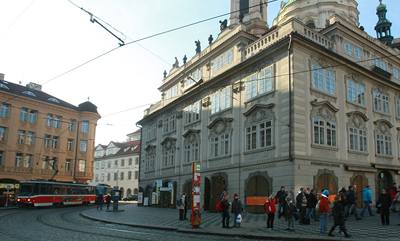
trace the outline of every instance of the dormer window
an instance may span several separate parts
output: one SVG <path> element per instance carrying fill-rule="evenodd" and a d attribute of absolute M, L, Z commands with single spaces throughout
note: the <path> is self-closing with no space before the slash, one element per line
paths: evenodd
<path fill-rule="evenodd" d="M 58 99 L 51 97 L 47 99 L 49 100 L 47 101 L 50 101 L 56 103 L 60 103 Z"/>
<path fill-rule="evenodd" d="M 9 87 L 7 85 L 0 83 L 0 88 L 4 89 L 9 90 Z"/>
<path fill-rule="evenodd" d="M 29 91 L 23 91 L 22 93 L 26 95 L 33 96 L 31 97 L 36 97 L 36 96 L 33 92 Z"/>

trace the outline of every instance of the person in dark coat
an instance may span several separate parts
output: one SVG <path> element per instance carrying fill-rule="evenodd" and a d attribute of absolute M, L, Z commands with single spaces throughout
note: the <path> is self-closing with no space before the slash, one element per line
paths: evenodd
<path fill-rule="evenodd" d="M 392 199 L 390 193 L 387 192 L 386 189 L 382 189 L 382 191 L 378 199 L 377 206 L 381 216 L 381 221 L 382 225 L 389 225 L 390 208 L 392 201 Z"/>
<path fill-rule="evenodd" d="M 283 214 L 288 224 L 288 228 L 285 230 L 291 231 L 295 231 L 294 226 L 295 215 L 297 210 L 292 200 L 288 197 L 286 197 L 283 207 Z"/>
<path fill-rule="evenodd" d="M 306 218 L 309 219 L 313 218 L 315 222 L 317 219 L 316 215 L 316 211 L 315 209 L 318 201 L 316 196 L 315 191 L 313 188 L 308 194 L 307 196 L 306 194 L 307 200 L 307 209 Z"/>
<path fill-rule="evenodd" d="M 284 206 L 286 201 L 287 193 L 285 190 L 285 186 L 281 186 L 281 188 L 277 193 L 275 197 L 275 198 L 278 202 L 278 218 L 282 218 L 280 217 L 284 214 L 283 209 Z"/>
<path fill-rule="evenodd" d="M 230 204 L 228 200 L 228 196 L 229 197 L 227 193 L 226 192 L 221 202 L 222 214 L 222 227 L 225 228 L 229 228 L 229 221 L 230 217 L 229 210 Z"/>
<path fill-rule="evenodd" d="M 345 211 L 345 216 L 346 218 L 353 214 L 355 215 L 356 220 L 360 220 L 361 219 L 358 214 L 358 212 L 356 206 L 356 194 L 353 186 L 349 186 L 348 189 L 348 191 L 346 193 L 346 199 L 347 201 Z"/>
<path fill-rule="evenodd" d="M 299 211 L 300 215 L 299 223 L 302 224 L 309 224 L 306 220 L 307 199 L 304 190 L 304 188 L 300 188 L 300 190 L 297 196 L 296 197 L 296 207 Z"/>
<path fill-rule="evenodd" d="M 240 223 L 236 221 L 238 221 L 238 216 L 241 215 L 242 211 L 243 211 L 242 204 L 239 198 L 239 195 L 235 193 L 234 195 L 234 199 L 232 203 L 231 210 L 234 216 L 233 227 L 240 227 Z"/>
<path fill-rule="evenodd" d="M 111 203 L 111 195 L 109 194 L 107 194 L 105 198 L 107 211 L 108 211 Z"/>
<path fill-rule="evenodd" d="M 332 215 L 334 218 L 334 224 L 331 228 L 328 234 L 328 236 L 332 236 L 333 238 L 333 232 L 338 225 L 339 227 L 341 232 L 343 232 L 346 238 L 352 237 L 348 234 L 346 227 L 345 226 L 345 215 L 344 204 L 343 195 L 342 195 L 339 193 L 336 197 L 332 211 Z"/>

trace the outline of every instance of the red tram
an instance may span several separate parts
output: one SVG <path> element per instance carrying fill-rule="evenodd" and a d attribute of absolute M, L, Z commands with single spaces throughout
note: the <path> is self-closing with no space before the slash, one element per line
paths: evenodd
<path fill-rule="evenodd" d="M 95 203 L 96 197 L 95 190 L 96 192 L 96 187 L 83 184 L 78 184 L 58 182 L 48 181 L 21 181 L 20 192 L 17 197 L 17 206 L 29 206 L 36 207 L 51 206 L 74 205 L 79 205 L 86 204 Z"/>

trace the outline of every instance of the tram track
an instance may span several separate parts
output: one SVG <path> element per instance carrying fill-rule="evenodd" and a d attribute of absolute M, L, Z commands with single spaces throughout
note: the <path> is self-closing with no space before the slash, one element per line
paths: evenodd
<path fill-rule="evenodd" d="M 128 230 L 123 230 L 108 228 L 107 227 L 103 228 L 98 226 L 94 224 L 89 224 L 85 223 L 85 229 L 82 229 L 82 226 L 72 223 L 77 221 L 67 218 L 67 216 L 77 212 L 72 212 L 69 210 L 58 214 L 57 216 L 63 221 L 64 225 L 57 225 L 54 218 L 54 213 L 38 215 L 36 218 L 37 222 L 48 227 L 57 229 L 76 233 L 80 233 L 98 236 L 105 237 L 115 238 L 127 240 L 140 241 L 148 241 L 152 239 L 146 238 L 140 238 L 136 237 L 111 234 L 104 231 L 114 231 L 116 234 L 119 230 L 126 234 L 130 232 L 136 233 Z M 46 217 L 52 217 L 53 222 L 46 220 Z M 89 231 L 88 226 L 93 229 L 98 231 Z M 140 232 L 135 232 L 138 233 Z"/>

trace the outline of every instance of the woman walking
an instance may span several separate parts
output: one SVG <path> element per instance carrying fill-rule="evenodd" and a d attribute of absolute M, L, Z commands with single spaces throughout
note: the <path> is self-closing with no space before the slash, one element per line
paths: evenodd
<path fill-rule="evenodd" d="M 269 198 L 267 198 L 265 203 L 264 206 L 265 213 L 267 214 L 267 228 L 269 228 L 273 229 L 273 226 L 276 209 L 276 202 L 272 194 Z"/>
<path fill-rule="evenodd" d="M 339 227 L 341 232 L 343 232 L 346 238 L 352 237 L 347 233 L 347 230 L 345 226 L 345 220 L 344 203 L 344 199 L 342 195 L 340 194 L 338 194 L 335 198 L 334 206 L 332 212 L 332 214 L 334 218 L 334 224 L 330 230 L 328 236 L 334 237 L 333 232 L 338 225 Z"/>
<path fill-rule="evenodd" d="M 286 197 L 286 198 L 283 204 L 283 214 L 288 224 L 288 228 L 285 230 L 291 231 L 295 231 L 294 226 L 294 216 L 296 212 L 296 207 L 293 202 L 289 197 Z"/>

